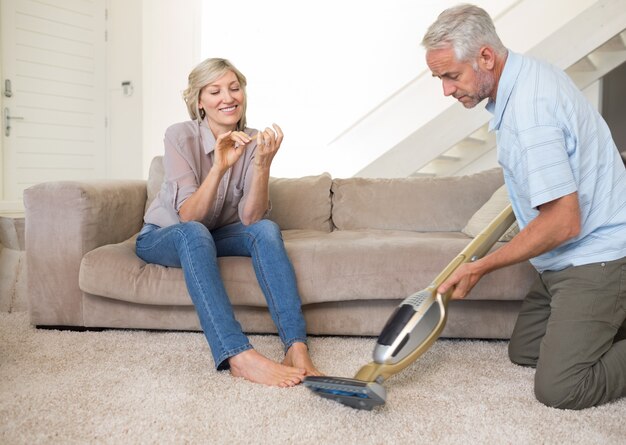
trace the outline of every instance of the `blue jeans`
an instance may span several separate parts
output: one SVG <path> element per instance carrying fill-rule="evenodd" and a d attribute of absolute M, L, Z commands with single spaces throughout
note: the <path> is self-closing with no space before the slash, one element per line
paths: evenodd
<path fill-rule="evenodd" d="M 253 348 L 235 317 L 219 271 L 217 257 L 224 256 L 242 256 L 251 257 L 256 276 L 265 297 L 272 318 L 286 350 L 295 342 L 306 342 L 306 331 L 294 270 L 286 252 L 279 227 L 273 221 L 261 220 L 249 227 L 237 222 L 211 231 L 200 222 L 186 222 L 162 228 L 151 224 L 145 224 L 138 236 L 136 243 L 136 253 L 144 261 L 170 267 L 182 268 L 187 288 L 196 309 L 201 325 L 210 347 L 217 370 L 229 368 L 228 358 Z"/>

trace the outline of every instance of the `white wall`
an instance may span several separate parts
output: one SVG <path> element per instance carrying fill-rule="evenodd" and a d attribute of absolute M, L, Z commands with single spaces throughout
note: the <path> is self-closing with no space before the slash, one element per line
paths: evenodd
<path fill-rule="evenodd" d="M 163 136 L 168 125 L 189 119 L 181 93 L 186 87 L 188 73 L 199 62 L 200 44 L 200 17 L 201 5 L 200 0 L 143 0 L 143 108 L 144 112 L 143 139 L 144 154 L 143 152 L 144 174 L 147 175 L 150 160 L 156 155 L 163 155 Z"/>
<path fill-rule="evenodd" d="M 150 160 L 163 152 L 163 134 L 168 125 L 188 118 L 181 96 L 189 71 L 205 57 L 227 57 L 248 76 L 249 111 L 247 120 L 252 127 L 265 127 L 276 121 L 286 133 L 283 149 L 276 159 L 272 175 L 291 177 L 334 170 L 334 159 L 320 159 L 319 153 L 333 138 L 413 77 L 424 64 L 419 42 L 426 27 L 441 10 L 456 1 L 427 1 L 393 0 L 385 2 L 346 0 L 339 2 L 324 0 L 310 4 L 280 0 L 241 0 L 234 9 L 232 3 L 203 0 L 108 0 L 108 26 L 109 170 L 112 178 L 146 177 Z M 123 96 L 121 81 L 131 81 L 134 87 L 133 96 Z"/>
<path fill-rule="evenodd" d="M 238 0 L 236 12 L 230 3 L 203 0 L 202 57 L 227 57 L 248 77 L 248 124 L 253 127 L 265 127 L 276 121 L 286 133 L 283 147 L 275 159 L 272 172 L 275 176 L 292 177 L 323 172 L 344 172 L 351 169 L 337 163 L 350 163 L 351 159 L 334 159 L 326 149 L 330 142 L 358 120 L 426 68 L 423 49 L 419 46 L 424 32 L 442 10 L 460 2 L 456 0 L 425 1 L 405 0 L 374 1 L 352 0 L 321 0 L 307 3 L 284 0 Z M 502 9 L 502 1 L 481 0 L 473 2 L 497 13 Z M 378 130 L 384 135 L 385 127 Z"/>
<path fill-rule="evenodd" d="M 199 35 L 201 0 L 186 0 L 182 2 L 174 0 L 107 0 L 108 14 L 107 72 L 108 80 L 108 144 L 109 148 L 108 173 L 111 178 L 146 178 L 151 158 L 163 154 L 163 134 L 170 124 L 188 119 L 181 93 L 186 85 L 186 79 L 189 72 L 199 59 L 200 39 Z M 122 81 L 131 81 L 133 88 L 132 96 L 124 96 L 121 85 Z"/>
<path fill-rule="evenodd" d="M 116 0 L 107 0 L 108 17 L 107 22 L 107 140 L 107 177 L 122 179 L 143 177 L 143 142 L 142 138 L 143 128 L 143 101 L 142 61 L 140 56 L 143 50 L 142 29 L 142 1 Z M 132 84 L 132 94 L 124 95 L 121 83 L 129 80 Z"/>
<path fill-rule="evenodd" d="M 443 9 L 455 4 L 459 0 L 391 0 L 384 2 L 367 0 L 319 1 L 312 3 L 294 2 L 286 0 L 239 0 L 236 4 L 203 0 L 109 0 L 109 28 L 110 170 L 112 178 L 146 177 L 150 160 L 163 152 L 163 134 L 168 125 L 188 118 L 181 94 L 190 70 L 205 57 L 227 57 L 247 76 L 249 101 L 248 123 L 258 129 L 278 122 L 286 134 L 283 147 L 275 160 L 272 172 L 273 176 L 294 177 L 327 171 L 335 176 L 349 170 L 355 159 L 337 159 L 327 148 L 336 137 L 426 68 L 420 40 L 427 27 Z M 477 2 L 493 15 L 517 1 L 482 0 Z M 133 96 L 126 97 L 121 94 L 121 83 L 130 79 L 134 86 Z M 375 131 L 385 134 L 383 126 Z"/>

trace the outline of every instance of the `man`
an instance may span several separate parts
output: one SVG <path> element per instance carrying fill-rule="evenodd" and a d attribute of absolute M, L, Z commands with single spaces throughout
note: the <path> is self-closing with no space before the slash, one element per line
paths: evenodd
<path fill-rule="evenodd" d="M 463 298 L 487 272 L 529 259 L 540 274 L 524 301 L 509 344 L 509 356 L 514 363 L 536 367 L 535 392 L 537 399 L 548 406 L 578 410 L 626 396 L 626 172 L 607 125 L 566 75 L 553 66 L 508 50 L 500 41 L 491 18 L 484 10 L 472 5 L 461 5 L 444 11 L 430 27 L 423 39 L 427 63 L 433 75 L 442 81 L 444 95 L 454 97 L 469 109 L 488 98 L 487 108 L 493 115 L 489 130 L 496 130 L 499 162 L 503 169 L 506 186 L 521 230 L 508 244 L 481 259 L 461 266 L 438 290 L 441 294 L 454 287 L 452 298 Z"/>

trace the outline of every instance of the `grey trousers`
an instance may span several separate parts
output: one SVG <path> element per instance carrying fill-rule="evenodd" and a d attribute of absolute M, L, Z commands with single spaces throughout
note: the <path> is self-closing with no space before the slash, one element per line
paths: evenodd
<path fill-rule="evenodd" d="M 535 395 L 540 402 L 552 407 L 570 409 L 581 409 L 601 404 L 626 395 L 626 257 L 619 260 L 568 268 L 561 271 L 542 273 L 531 288 L 522 305 L 509 345 L 509 358 L 516 364 L 536 367 L 535 382 Z"/>

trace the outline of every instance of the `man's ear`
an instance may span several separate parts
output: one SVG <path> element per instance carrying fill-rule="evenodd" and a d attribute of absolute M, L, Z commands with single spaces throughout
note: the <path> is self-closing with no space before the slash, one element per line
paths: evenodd
<path fill-rule="evenodd" d="M 495 67 L 496 55 L 495 51 L 489 46 L 484 46 L 480 48 L 478 61 L 479 61 L 480 66 L 487 70 L 491 70 Z"/>

